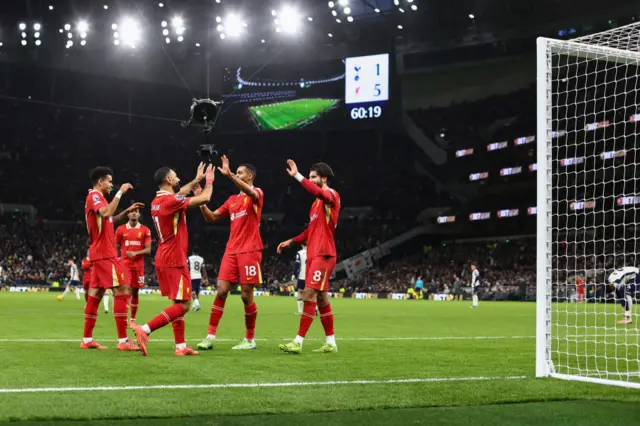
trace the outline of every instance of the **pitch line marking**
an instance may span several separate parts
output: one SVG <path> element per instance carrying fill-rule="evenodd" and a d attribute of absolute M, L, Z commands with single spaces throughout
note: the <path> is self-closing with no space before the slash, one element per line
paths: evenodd
<path fill-rule="evenodd" d="M 239 383 L 205 384 L 163 385 L 131 386 L 106 386 L 88 387 L 28 388 L 0 388 L 0 394 L 19 393 L 75 392 L 100 391 L 157 390 L 170 390 L 181 389 L 185 390 L 196 389 L 219 389 L 242 388 L 264 388 L 287 387 L 324 386 L 349 385 L 405 384 L 420 383 L 428 383 L 474 381 L 499 381 L 529 379 L 528 376 L 481 376 L 477 377 L 424 378 L 376 380 L 360 380 L 338 381 L 310 382 L 286 382 L 264 383 Z"/>
<path fill-rule="evenodd" d="M 467 340 L 483 340 L 506 339 L 534 339 L 536 336 L 447 336 L 439 337 L 372 337 L 350 338 L 336 338 L 337 341 L 412 341 Z M 1 338 L 0 343 L 29 343 L 48 342 L 52 343 L 63 342 L 79 342 L 82 338 L 62 338 L 58 339 L 36 338 Z M 264 339 L 254 339 L 257 341 L 288 341 L 292 338 L 266 338 Z M 220 338 L 222 339 L 215 339 L 216 342 L 235 342 L 240 339 Z M 173 342 L 173 339 L 156 339 L 152 338 L 151 342 Z M 306 341 L 324 341 L 324 338 L 307 338 Z M 203 339 L 186 339 L 190 341 L 200 341 Z"/>

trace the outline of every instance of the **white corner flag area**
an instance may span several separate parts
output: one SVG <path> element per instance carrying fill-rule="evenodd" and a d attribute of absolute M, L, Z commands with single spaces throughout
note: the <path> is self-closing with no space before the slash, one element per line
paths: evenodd
<path fill-rule="evenodd" d="M 640 123 L 640 22 L 568 41 L 538 38 L 537 50 L 537 285 L 536 376 L 640 388 L 640 342 L 636 301 L 640 287 L 640 274 L 632 273 L 640 264 L 640 238 L 636 230 L 640 222 L 640 158 L 638 132 Z"/>

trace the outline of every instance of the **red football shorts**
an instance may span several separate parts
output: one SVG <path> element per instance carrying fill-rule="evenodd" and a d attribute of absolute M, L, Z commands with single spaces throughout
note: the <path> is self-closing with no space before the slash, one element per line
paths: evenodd
<path fill-rule="evenodd" d="M 127 271 L 116 258 L 110 258 L 91 261 L 92 266 L 91 279 L 89 287 L 92 288 L 99 288 L 110 289 L 115 287 L 126 286 L 130 286 L 130 279 Z"/>
<path fill-rule="evenodd" d="M 187 266 L 182 266 L 178 267 L 156 267 L 156 273 L 162 296 L 164 296 L 175 301 L 186 301 L 191 299 L 191 295 L 192 289 L 190 273 Z"/>
<path fill-rule="evenodd" d="M 578 285 L 577 288 L 577 293 L 580 294 L 584 294 L 585 292 L 585 286 L 583 285 Z"/>
<path fill-rule="evenodd" d="M 91 276 L 87 276 L 89 277 L 83 278 L 83 282 L 82 285 L 85 292 L 88 292 L 88 290 L 90 286 L 91 278 Z M 87 275 L 86 271 L 85 273 L 85 277 Z"/>
<path fill-rule="evenodd" d="M 234 284 L 239 282 L 242 285 L 258 285 L 263 283 L 261 269 L 262 251 L 253 251 L 253 252 L 230 254 L 225 253 L 222 259 L 218 280 L 226 281 Z"/>
<path fill-rule="evenodd" d="M 130 277 L 130 281 L 132 289 L 133 288 L 143 288 L 145 284 L 145 281 L 144 270 L 136 269 L 131 269 L 129 270 L 128 270 Z"/>
<path fill-rule="evenodd" d="M 306 260 L 306 273 L 305 288 L 309 287 L 315 290 L 322 291 L 328 291 L 329 287 L 329 280 L 336 266 L 336 257 L 328 256 L 319 256 Z"/>

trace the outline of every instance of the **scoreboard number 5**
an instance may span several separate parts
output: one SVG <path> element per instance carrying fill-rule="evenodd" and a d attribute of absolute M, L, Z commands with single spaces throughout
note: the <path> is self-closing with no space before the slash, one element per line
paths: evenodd
<path fill-rule="evenodd" d="M 381 94 L 380 83 L 376 83 L 374 87 L 374 96 L 378 97 Z"/>

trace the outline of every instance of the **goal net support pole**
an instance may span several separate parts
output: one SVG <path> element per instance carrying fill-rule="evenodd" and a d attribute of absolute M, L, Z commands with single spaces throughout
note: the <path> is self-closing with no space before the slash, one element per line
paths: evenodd
<path fill-rule="evenodd" d="M 635 143 L 640 143 L 636 126 L 640 127 L 640 30 L 640 22 L 600 33 L 568 41 L 539 38 L 537 42 L 537 161 L 536 376 L 614 385 L 640 389 L 640 340 L 637 321 L 640 317 L 633 313 L 634 323 L 627 325 L 616 325 L 616 319 L 622 319 L 622 307 L 607 289 L 606 278 L 614 267 L 640 265 L 623 263 L 640 256 L 635 250 L 635 243 L 630 243 L 615 229 L 640 226 L 640 216 L 621 211 L 621 197 L 632 195 L 640 204 L 640 180 L 636 182 L 635 169 L 640 160 L 640 145 L 636 154 Z M 584 304 L 576 300 L 576 276 L 587 280 L 593 293 Z M 637 186 L 639 193 L 624 193 Z M 597 259 L 605 259 L 602 265 Z M 614 264 L 606 263 L 612 258 Z"/>

